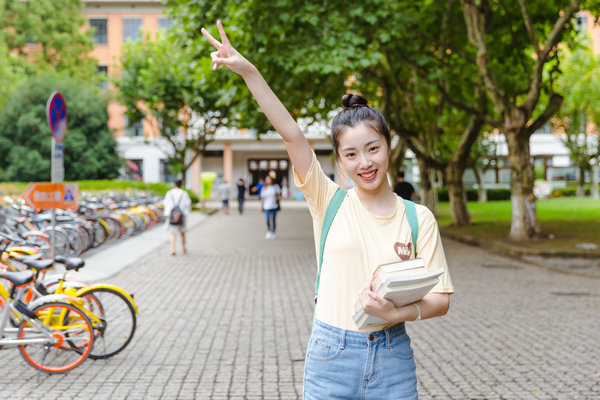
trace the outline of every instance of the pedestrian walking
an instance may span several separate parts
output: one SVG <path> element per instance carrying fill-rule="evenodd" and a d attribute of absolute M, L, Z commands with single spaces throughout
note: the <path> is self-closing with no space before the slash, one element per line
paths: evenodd
<path fill-rule="evenodd" d="M 265 237 L 267 239 L 275 239 L 276 235 L 276 218 L 279 207 L 279 200 L 281 196 L 281 190 L 278 184 L 274 183 L 273 179 L 269 174 L 265 179 L 265 184 L 262 189 L 260 199 L 262 212 L 264 212 L 266 220 L 267 230 Z"/>
<path fill-rule="evenodd" d="M 282 198 L 288 198 L 290 195 L 290 193 L 288 181 L 287 177 L 283 177 L 281 183 L 282 194 Z"/>
<path fill-rule="evenodd" d="M 334 153 L 341 167 L 355 183 L 355 187 L 347 191 L 331 225 L 322 257 L 322 262 L 314 322 L 305 360 L 303 399 L 418 399 L 415 364 L 409 338 L 405 330 L 405 321 L 416 321 L 443 315 L 448 311 L 450 294 L 454 291 L 450 278 L 436 220 L 425 206 L 415 205 L 419 226 L 417 245 L 413 248 L 412 231 L 406 216 L 404 201 L 393 193 L 387 181 L 391 137 L 385 119 L 379 111 L 369 106 L 362 96 L 346 94 L 342 99 L 343 110 L 333 118 L 331 132 Z M 220 22 L 217 22 L 222 42 L 217 41 L 203 28 L 203 35 L 218 49 L 211 54 L 215 69 L 223 65 L 242 77 L 263 111 L 283 139 L 294 168 L 296 185 L 306 197 L 316 231 L 315 245 L 320 243 L 319 228 L 323 225 L 328 204 L 338 190 L 338 185 L 325 175 L 301 129 L 269 87 L 257 68 L 232 47 Z M 445 269 L 438 284 L 418 302 L 399 307 L 374 293 L 371 286 L 372 273 L 378 265 L 415 256 L 415 252 L 426 261 L 428 270 Z M 360 331 L 352 318 L 357 297 L 366 313 L 382 318 L 390 323 Z"/>
<path fill-rule="evenodd" d="M 265 184 L 265 180 L 263 178 L 259 178 L 259 180 L 257 184 L 251 189 L 252 192 L 256 192 L 259 199 L 261 196 L 261 191 Z"/>
<path fill-rule="evenodd" d="M 399 196 L 404 199 L 413 200 L 415 194 L 415 190 L 412 184 L 405 181 L 405 175 L 403 171 L 399 171 L 397 178 L 397 182 L 394 188 L 394 192 Z"/>
<path fill-rule="evenodd" d="M 178 233 L 181 237 L 183 255 L 186 254 L 186 241 L 185 234 L 187 226 L 187 218 L 191 209 L 191 200 L 187 192 L 182 189 L 183 181 L 180 179 L 175 181 L 175 187 L 169 190 L 166 194 L 164 200 L 164 210 L 166 218 L 166 223 L 165 227 L 168 232 L 170 232 L 170 243 L 171 255 L 176 255 L 176 239 Z M 181 218 L 178 220 L 176 215 L 180 215 Z"/>
<path fill-rule="evenodd" d="M 228 180 L 223 180 L 223 182 L 219 185 L 218 190 L 219 195 L 221 200 L 223 213 L 227 215 L 229 210 L 230 187 L 227 181 Z"/>
<path fill-rule="evenodd" d="M 238 180 L 236 185 L 237 189 L 237 194 L 238 206 L 239 214 L 242 215 L 243 213 L 245 197 L 246 187 L 244 179 L 240 177 Z"/>

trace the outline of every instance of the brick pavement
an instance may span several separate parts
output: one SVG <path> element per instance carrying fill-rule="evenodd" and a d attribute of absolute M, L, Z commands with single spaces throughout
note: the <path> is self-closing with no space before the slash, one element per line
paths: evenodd
<path fill-rule="evenodd" d="M 1 350 L 0 355 L 0 399 L 295 399 L 301 396 L 303 358 L 311 323 L 315 261 L 310 218 L 306 210 L 285 208 L 279 218 L 278 238 L 274 241 L 265 241 L 262 217 L 256 209 L 249 209 L 244 216 L 216 214 L 191 231 L 188 256 L 170 257 L 167 243 L 108 280 L 133 292 L 141 312 L 135 337 L 129 348 L 110 360 L 88 361 L 66 375 L 40 376 L 21 359 L 16 349 Z M 600 280 L 567 275 L 534 267 L 449 240 L 444 240 L 457 294 L 453 295 L 450 313 L 442 318 L 408 324 L 417 362 L 420 395 L 422 399 L 562 399 L 567 400 L 600 399 Z"/>

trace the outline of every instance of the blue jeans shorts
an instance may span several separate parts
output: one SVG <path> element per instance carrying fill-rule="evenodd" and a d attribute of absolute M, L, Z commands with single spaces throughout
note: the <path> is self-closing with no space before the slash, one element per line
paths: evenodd
<path fill-rule="evenodd" d="M 418 400 L 416 370 L 410 339 L 406 333 L 403 322 L 387 329 L 368 333 L 342 330 L 315 319 L 306 355 L 304 369 L 303 400 L 345 399 L 368 400 L 373 399 Z"/>

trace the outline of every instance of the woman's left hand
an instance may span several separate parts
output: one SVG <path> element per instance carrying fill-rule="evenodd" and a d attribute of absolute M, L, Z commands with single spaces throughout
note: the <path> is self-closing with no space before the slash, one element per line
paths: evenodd
<path fill-rule="evenodd" d="M 359 298 L 362 304 L 363 309 L 365 313 L 373 316 L 378 317 L 390 322 L 398 322 L 398 311 L 395 305 L 389 300 L 383 298 L 375 293 L 372 289 L 372 279 L 367 284 L 359 294 Z"/>

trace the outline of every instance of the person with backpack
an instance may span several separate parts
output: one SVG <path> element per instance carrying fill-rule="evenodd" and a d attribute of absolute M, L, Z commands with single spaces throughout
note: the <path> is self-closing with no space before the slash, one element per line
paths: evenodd
<path fill-rule="evenodd" d="M 360 95 L 347 94 L 342 97 L 343 110 L 333 118 L 331 130 L 332 144 L 335 156 L 341 168 L 355 182 L 355 187 L 346 192 L 326 176 L 300 127 L 270 88 L 256 67 L 232 47 L 222 25 L 217 22 L 221 43 L 202 28 L 202 33 L 217 50 L 211 54 L 214 67 L 225 66 L 242 77 L 262 110 L 282 137 L 294 168 L 296 185 L 306 198 L 313 222 L 319 267 L 317 278 L 314 321 L 304 364 L 303 399 L 418 399 L 416 369 L 410 341 L 405 329 L 405 322 L 438 317 L 448 312 L 450 295 L 454 292 L 436 221 L 432 213 L 424 206 L 404 201 L 393 192 L 387 181 L 391 136 L 384 116 Z M 428 270 L 444 269 L 438 284 L 419 301 L 403 306 L 397 306 L 376 294 L 371 285 L 373 271 L 381 264 L 417 257 L 424 258 Z M 352 318 L 356 299 L 360 299 L 364 312 L 384 319 L 389 323 L 360 330 Z"/>
<path fill-rule="evenodd" d="M 175 181 L 175 187 L 169 190 L 166 194 L 164 200 L 164 209 L 166 220 L 165 228 L 170 234 L 170 241 L 171 255 L 176 256 L 176 239 L 178 232 L 181 237 L 183 254 L 186 254 L 186 248 L 185 235 L 187 218 L 191 209 L 191 200 L 187 192 L 181 188 L 183 181 L 180 179 Z"/>

